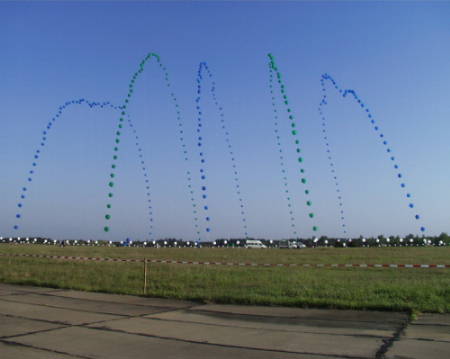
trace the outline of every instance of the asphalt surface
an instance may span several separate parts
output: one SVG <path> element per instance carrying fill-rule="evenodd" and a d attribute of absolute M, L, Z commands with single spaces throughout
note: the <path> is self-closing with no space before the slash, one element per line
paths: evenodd
<path fill-rule="evenodd" d="M 424 314 L 411 323 L 405 313 L 310 309 L 202 304 L 191 302 L 22 286 L 0 284 L 0 359 L 30 358 L 35 359 L 106 358 L 110 359 L 139 358 L 216 358 L 283 359 L 292 358 L 307 359 L 371 358 L 382 359 L 441 359 L 450 358 L 450 315 Z"/>

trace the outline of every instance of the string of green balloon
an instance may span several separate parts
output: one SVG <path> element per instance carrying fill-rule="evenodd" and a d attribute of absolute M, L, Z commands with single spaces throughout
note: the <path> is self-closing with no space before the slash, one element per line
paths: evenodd
<path fill-rule="evenodd" d="M 279 127 L 279 111 L 277 106 L 273 83 L 274 78 L 273 71 L 270 71 L 269 78 L 269 86 L 271 97 L 274 122 L 274 129 L 278 151 L 282 176 L 283 185 L 284 189 L 283 190 L 286 197 L 288 212 L 290 216 L 290 220 L 292 232 L 293 236 L 297 238 L 298 234 L 296 227 L 296 223 L 294 215 L 294 211 L 292 197 L 290 193 L 288 178 L 288 174 L 287 169 L 285 163 L 285 157 L 281 140 L 280 132 Z"/>
<path fill-rule="evenodd" d="M 300 181 L 303 185 L 307 185 L 307 180 L 305 174 L 305 170 L 303 166 L 304 158 L 299 154 L 301 153 L 300 142 L 297 128 L 297 124 L 291 106 L 290 106 L 285 84 L 281 73 L 276 63 L 273 55 L 269 53 L 268 55 L 269 59 L 269 69 L 270 73 L 275 74 L 279 87 L 280 95 L 282 99 L 283 106 L 285 107 L 289 121 L 290 121 L 291 133 L 295 140 L 297 160 L 300 166 Z M 306 199 L 306 206 L 311 209 L 312 206 L 312 200 Z M 308 218 L 312 219 L 316 216 L 312 211 L 308 213 Z M 308 199 L 309 195 L 310 197 L 310 190 L 306 188 L 304 192 Z M 315 232 L 318 232 L 318 227 L 314 224 L 311 229 Z"/>
<path fill-rule="evenodd" d="M 158 54 L 149 52 L 139 65 L 139 69 L 134 73 L 130 81 L 127 95 L 122 106 L 122 110 L 121 115 L 118 120 L 118 129 L 114 141 L 113 153 L 111 168 L 110 179 L 108 183 L 109 190 L 107 195 L 108 199 L 106 206 L 107 210 L 112 208 L 111 201 L 114 195 L 112 189 L 115 185 L 116 171 L 117 169 L 118 153 L 120 146 L 120 141 L 121 131 L 125 117 L 128 113 L 128 107 L 133 95 L 136 82 L 139 77 L 144 71 L 147 62 L 153 58 L 159 66 L 163 74 L 166 86 L 170 93 L 170 97 L 175 109 L 180 143 L 185 161 L 189 160 L 187 148 L 184 138 L 183 122 L 181 117 L 181 113 L 177 98 L 171 89 L 171 85 L 168 72 L 166 68 L 162 63 Z M 197 204 L 192 184 L 192 175 L 189 169 L 186 172 L 187 180 L 191 203 L 193 208 L 192 212 L 194 217 L 194 229 L 196 232 L 199 240 L 201 240 L 199 227 L 198 223 Z M 106 221 L 110 221 L 112 217 L 110 213 L 106 213 L 104 217 Z M 106 233 L 110 231 L 110 226 L 106 223 L 103 229 Z"/>

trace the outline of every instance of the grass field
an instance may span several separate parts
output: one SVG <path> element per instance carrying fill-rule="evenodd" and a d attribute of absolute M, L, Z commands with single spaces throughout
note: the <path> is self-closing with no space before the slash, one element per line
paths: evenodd
<path fill-rule="evenodd" d="M 164 264 L 151 264 L 148 268 L 147 296 L 178 298 L 207 302 L 359 309 L 442 312 L 450 312 L 450 269 L 384 269 L 335 268 L 237 267 Z M 175 259 L 205 261 L 273 263 L 427 263 L 450 264 L 450 248 L 423 247 L 351 248 L 322 248 L 295 250 L 268 249 L 264 250 L 233 249 L 151 248 L 81 247 L 61 247 L 30 245 L 0 245 L 0 254 L 31 254 L 93 256 L 119 258 Z M 0 282 L 17 283 L 115 293 L 142 295 L 143 285 L 143 263 L 73 262 L 48 259 L 0 256 Z"/>

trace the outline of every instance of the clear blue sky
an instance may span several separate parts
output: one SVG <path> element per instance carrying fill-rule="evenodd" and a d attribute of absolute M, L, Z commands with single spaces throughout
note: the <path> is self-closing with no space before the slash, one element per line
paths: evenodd
<path fill-rule="evenodd" d="M 0 2 L 0 116 L 1 120 L 0 183 L 0 235 L 45 235 L 57 238 L 92 238 L 101 239 L 146 238 L 149 231 L 144 183 L 132 134 L 124 128 L 109 234 L 103 232 L 108 177 L 118 116 L 113 110 L 74 106 L 64 112 L 49 134 L 31 183 L 26 180 L 44 128 L 65 101 L 82 98 L 122 105 L 130 78 L 148 52 L 157 52 L 169 71 L 172 88 L 180 103 L 190 160 L 185 164 L 178 139 L 175 114 L 160 70 L 151 62 L 138 81 L 129 112 L 137 128 L 148 167 L 153 204 L 154 237 L 194 238 L 193 217 L 184 171 L 191 169 L 196 197 L 200 192 L 200 161 L 196 144 L 196 74 L 199 62 L 206 61 L 215 77 L 218 97 L 223 107 L 237 162 L 250 237 L 285 238 L 292 235 L 279 164 L 268 83 L 267 52 L 274 53 L 296 116 L 315 219 L 309 220 L 287 117 L 280 121 L 280 134 L 285 154 L 295 220 L 300 237 L 312 236 L 312 222 L 320 227 L 316 235 L 342 236 L 334 184 L 329 171 L 317 108 L 321 98 L 320 75 L 327 72 L 342 86 L 356 90 L 375 116 L 397 159 L 416 208 L 410 209 L 385 150 L 360 108 L 349 98 L 344 99 L 330 89 L 326 114 L 329 124 L 329 138 L 342 191 L 349 236 L 418 233 L 422 224 L 430 235 L 450 230 L 450 45 L 450 2 L 243 2 L 109 2 Z M 203 148 L 207 156 L 210 233 L 205 233 L 205 214 L 199 213 L 202 239 L 243 236 L 240 212 L 233 184 L 230 159 L 211 97 L 203 97 Z M 19 201 L 22 186 L 28 187 L 26 200 Z M 412 217 L 418 212 L 424 220 L 419 223 Z"/>

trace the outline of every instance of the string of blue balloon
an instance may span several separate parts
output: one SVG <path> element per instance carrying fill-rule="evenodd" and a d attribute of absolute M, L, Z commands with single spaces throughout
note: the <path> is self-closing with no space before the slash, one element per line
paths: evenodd
<path fill-rule="evenodd" d="M 411 209 L 415 208 L 415 204 L 411 202 L 412 194 L 406 190 L 406 184 L 403 180 L 404 176 L 399 170 L 400 167 L 396 158 L 393 154 L 392 148 L 389 144 L 384 133 L 381 131 L 380 126 L 376 123 L 375 118 L 370 110 L 358 95 L 355 90 L 341 88 L 333 78 L 328 74 L 323 74 L 320 81 L 323 95 L 318 108 L 319 114 L 322 121 L 323 131 L 324 136 L 323 137 L 327 149 L 329 164 L 332 169 L 333 178 L 335 181 L 336 188 L 338 195 L 338 203 L 341 208 L 341 217 L 342 225 L 345 229 L 346 225 L 343 208 L 343 201 L 339 185 L 335 171 L 335 165 L 332 159 L 330 146 L 328 136 L 326 130 L 326 118 L 322 109 L 328 104 L 327 98 L 326 81 L 330 82 L 335 89 L 345 98 L 349 95 L 351 95 L 355 101 L 364 112 L 378 138 L 379 138 L 386 151 L 395 171 L 396 178 L 400 180 L 400 188 L 405 191 L 405 197 L 408 201 L 408 207 Z M 416 213 L 413 218 L 416 220 L 420 220 L 421 218 L 420 214 Z M 420 226 L 419 229 L 422 233 L 426 230 L 424 226 Z"/>
<path fill-rule="evenodd" d="M 135 145 L 138 152 L 138 156 L 140 165 L 143 173 L 144 180 L 146 193 L 146 199 L 148 206 L 148 212 L 149 230 L 148 234 L 149 236 L 149 240 L 154 240 L 154 217 L 151 192 L 150 185 L 150 178 L 147 167 L 145 162 L 144 155 L 142 147 L 140 143 L 140 138 L 136 129 L 135 125 L 131 120 L 131 118 L 128 114 L 127 121 L 129 126 L 135 138 Z"/>
<path fill-rule="evenodd" d="M 114 105 L 107 101 L 105 102 L 100 102 L 90 101 L 83 98 L 82 99 L 67 101 L 62 105 L 58 107 L 58 110 L 54 117 L 49 121 L 42 132 L 42 136 L 40 140 L 39 148 L 34 152 L 33 161 L 26 180 L 29 184 L 21 188 L 20 198 L 17 207 L 22 210 L 23 210 L 26 197 L 29 192 L 31 183 L 34 177 L 45 146 L 48 140 L 50 132 L 53 127 L 63 114 L 63 112 L 73 105 L 88 105 L 91 109 L 96 107 L 103 108 L 107 107 L 120 112 L 122 107 Z M 136 142 L 135 144 L 138 151 L 146 187 L 147 202 L 151 203 L 151 199 L 149 174 L 145 165 L 145 161 L 142 148 L 139 143 L 139 137 L 132 121 L 130 117 L 128 117 L 128 124 L 135 136 Z M 150 230 L 149 235 L 152 236 L 153 228 L 153 213 L 150 211 L 149 216 Z M 23 212 L 18 212 L 15 217 L 19 220 L 23 218 Z M 13 227 L 14 231 L 19 229 L 19 224 L 18 221 Z"/>
<path fill-rule="evenodd" d="M 206 158 L 206 151 L 204 147 L 202 132 L 203 128 L 203 113 L 201 105 L 202 95 L 202 82 L 205 74 L 210 82 L 210 91 L 213 102 L 220 119 L 220 127 L 223 132 L 225 141 L 232 166 L 232 169 L 235 193 L 237 197 L 239 206 L 242 226 L 245 237 L 248 237 L 248 228 L 244 201 L 242 195 L 238 169 L 229 131 L 226 126 L 225 117 L 223 108 L 219 103 L 216 92 L 216 83 L 213 78 L 213 75 L 206 62 L 200 62 L 197 73 L 197 96 L 195 100 L 197 113 L 197 145 L 199 148 L 200 166 L 201 192 L 202 190 L 203 209 L 205 212 L 206 232 L 210 232 L 211 228 L 210 224 L 211 218 L 208 212 L 209 207 L 207 199 L 208 195 L 207 187 Z"/>

